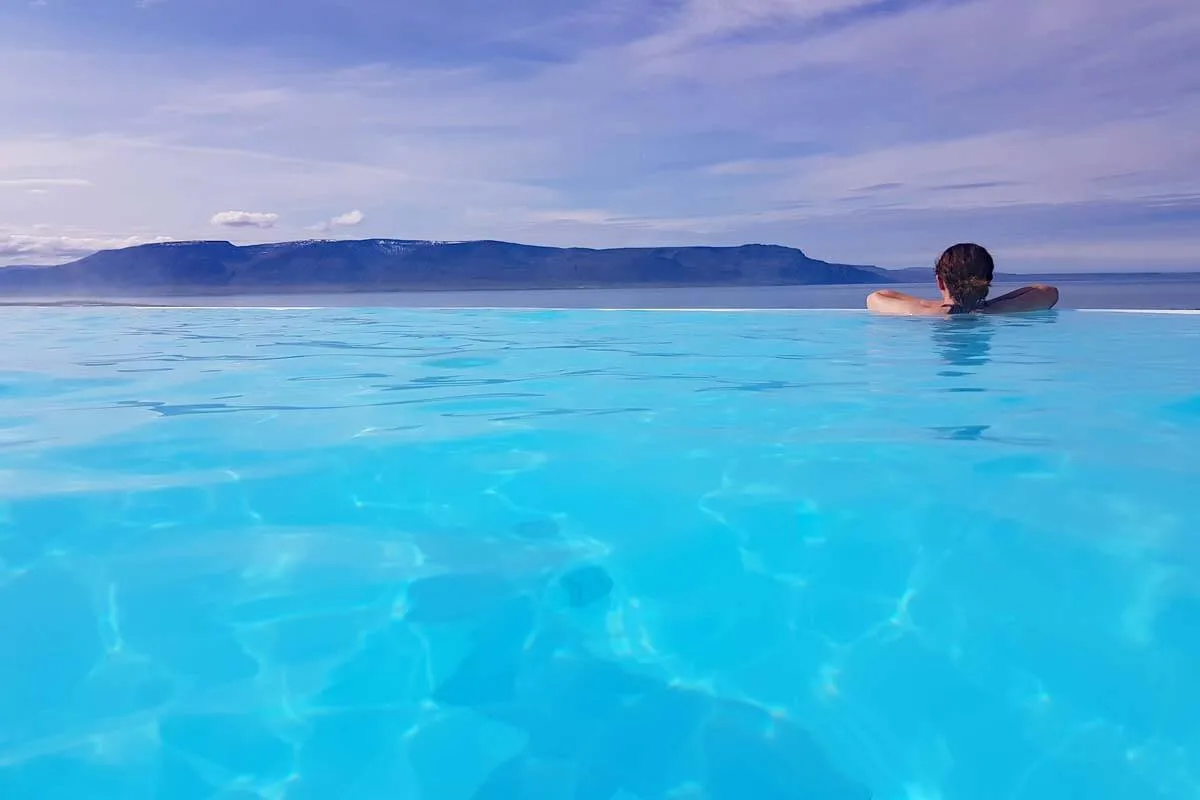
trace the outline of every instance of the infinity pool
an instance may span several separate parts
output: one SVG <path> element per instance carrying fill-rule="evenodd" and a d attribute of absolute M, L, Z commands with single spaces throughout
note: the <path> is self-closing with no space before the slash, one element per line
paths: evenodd
<path fill-rule="evenodd" d="M 968 800 L 1170 800 L 1200 797 L 1200 316 L 1069 312 L 1016 319 L 885 319 L 854 312 L 457 311 L 453 310 L 7 309 L 0 318 L 6 348 L 0 359 L 0 798 L 7 800 Z"/>

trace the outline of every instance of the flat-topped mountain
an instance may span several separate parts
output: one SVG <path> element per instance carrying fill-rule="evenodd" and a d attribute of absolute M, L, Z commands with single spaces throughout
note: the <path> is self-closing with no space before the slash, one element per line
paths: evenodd
<path fill-rule="evenodd" d="M 627 287 L 819 285 L 891 282 L 886 271 L 875 267 L 837 264 L 809 258 L 799 249 L 775 245 L 705 246 L 600 249 L 543 247 L 495 241 L 440 242 L 384 239 L 322 240 L 239 246 L 223 241 L 157 243 L 101 252 L 58 266 L 0 268 L 0 294 L 77 297 L 101 296 L 441 290 Z"/>

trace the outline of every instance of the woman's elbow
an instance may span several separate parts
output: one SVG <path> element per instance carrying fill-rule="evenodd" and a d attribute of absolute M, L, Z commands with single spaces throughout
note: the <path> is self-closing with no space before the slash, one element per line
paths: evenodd
<path fill-rule="evenodd" d="M 866 301 L 866 307 L 868 310 L 877 311 L 884 307 L 890 294 L 888 290 L 877 290 L 868 294 Z"/>
<path fill-rule="evenodd" d="M 1033 288 L 1037 291 L 1042 298 L 1045 304 L 1045 308 L 1049 309 L 1054 307 L 1059 302 L 1059 291 L 1055 286 L 1040 284 L 1036 284 Z"/>

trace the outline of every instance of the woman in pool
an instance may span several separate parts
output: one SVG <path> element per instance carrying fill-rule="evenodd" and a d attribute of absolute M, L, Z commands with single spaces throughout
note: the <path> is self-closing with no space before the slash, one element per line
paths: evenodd
<path fill-rule="evenodd" d="M 987 299 L 994 271 L 993 259 L 986 249 L 976 244 L 962 243 L 948 248 L 940 257 L 935 268 L 937 284 L 942 296 L 940 300 L 926 300 L 888 289 L 874 292 L 867 297 L 867 308 L 876 312 L 892 314 L 937 316 L 972 313 L 995 314 L 1048 310 L 1058 302 L 1058 291 L 1054 286 L 1040 285 L 1026 286 L 991 300 Z"/>

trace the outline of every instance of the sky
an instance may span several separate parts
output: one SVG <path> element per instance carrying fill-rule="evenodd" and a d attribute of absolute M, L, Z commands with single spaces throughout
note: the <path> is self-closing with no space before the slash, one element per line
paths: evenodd
<path fill-rule="evenodd" d="M 819 259 L 890 267 L 929 266 L 949 243 L 975 240 L 991 249 L 1002 271 L 1200 270 L 1200 4 L 1193 0 L 229 0 L 0 0 L 0 264 L 60 263 L 95 250 L 163 240 L 219 239 L 243 243 L 318 238 L 498 239 L 536 244 L 587 247 L 764 243 L 792 245 Z"/>

